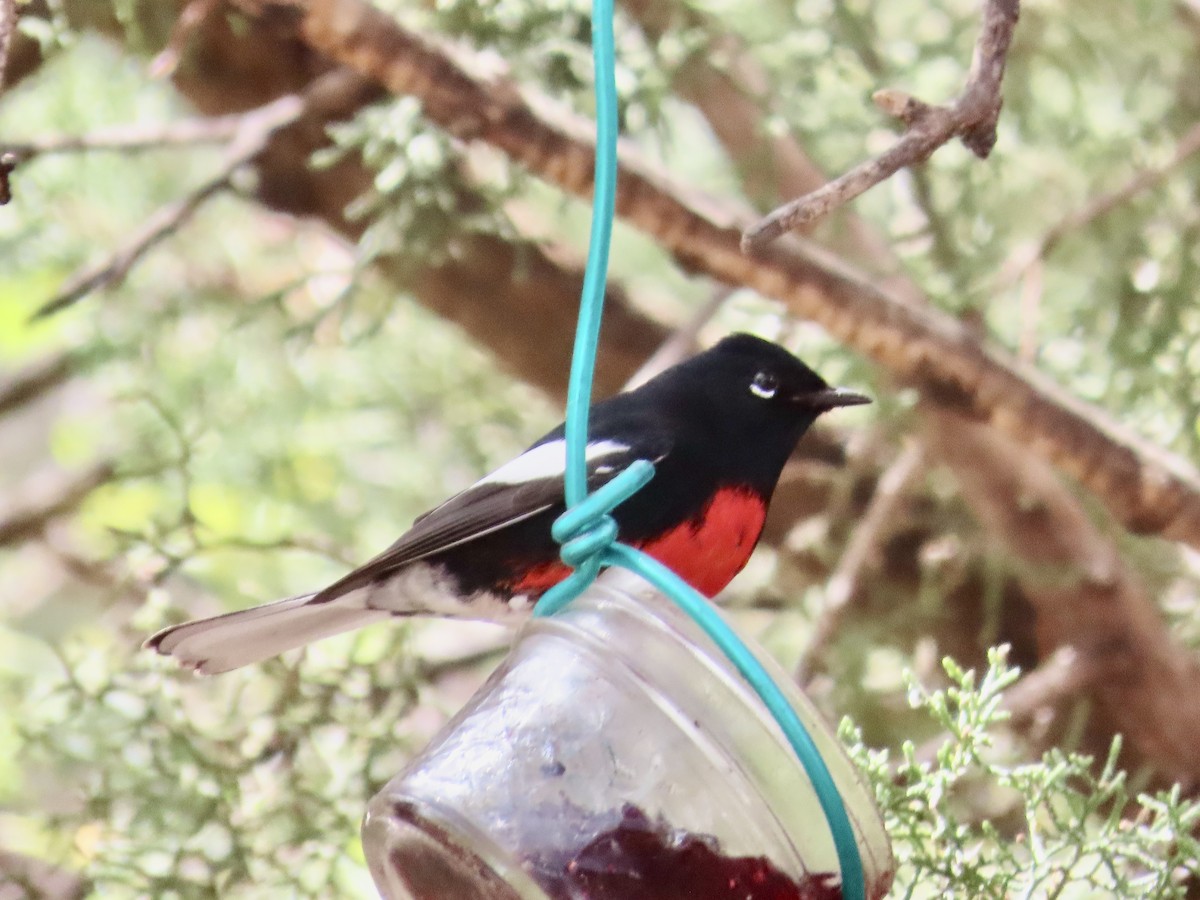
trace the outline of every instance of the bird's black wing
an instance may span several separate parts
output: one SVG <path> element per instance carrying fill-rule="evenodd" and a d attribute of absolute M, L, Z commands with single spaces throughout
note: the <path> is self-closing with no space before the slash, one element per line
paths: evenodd
<path fill-rule="evenodd" d="M 389 548 L 315 595 L 312 602 L 326 602 L 357 588 L 382 579 L 402 567 L 509 527 L 563 503 L 563 440 L 554 433 L 496 471 L 418 518 L 412 527 Z M 670 450 L 670 439 L 665 433 L 648 434 L 641 431 L 635 448 L 618 441 L 597 440 L 589 444 L 587 466 L 589 491 L 600 487 L 638 458 L 659 463 Z"/>

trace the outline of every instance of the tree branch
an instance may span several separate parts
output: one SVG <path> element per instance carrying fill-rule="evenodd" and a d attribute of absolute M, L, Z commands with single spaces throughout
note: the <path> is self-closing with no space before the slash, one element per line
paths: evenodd
<path fill-rule="evenodd" d="M 796 315 L 814 320 L 840 340 L 878 362 L 901 381 L 994 425 L 1031 447 L 1090 488 L 1125 526 L 1136 532 L 1159 534 L 1200 547 L 1200 474 L 1187 462 L 1124 432 L 1100 411 L 1069 397 L 998 350 L 983 347 L 960 323 L 932 309 L 919 309 L 895 299 L 814 249 L 774 245 L 752 259 L 739 252 L 743 214 L 673 185 L 667 177 L 639 161 L 625 147 L 617 200 L 618 214 L 659 241 L 687 267 L 729 284 L 744 285 L 787 303 Z M 589 196 L 594 152 L 587 126 L 562 109 L 544 116 L 510 84 L 474 73 L 470 60 L 410 31 L 360 0 L 239 0 L 244 9 L 292 26 L 315 48 L 396 93 L 418 95 L 429 118 L 461 138 L 489 142 L 566 192 Z"/>
<path fill-rule="evenodd" d="M 937 149 L 957 137 L 976 155 L 986 159 L 996 142 L 996 126 L 1002 102 L 1001 85 L 1009 47 L 1019 14 L 1019 0 L 987 0 L 967 82 L 958 99 L 948 106 L 933 106 L 892 88 L 878 91 L 873 99 L 882 111 L 900 120 L 907 128 L 897 143 L 876 158 L 865 161 L 828 184 L 776 209 L 745 231 L 741 244 L 747 252 L 757 251 L 793 228 L 801 227 L 843 205 L 904 168 L 926 161 Z"/>
<path fill-rule="evenodd" d="M 770 114 L 763 84 L 766 77 L 749 53 L 730 35 L 714 37 L 715 46 L 693 55 L 677 73 L 676 90 L 700 110 L 742 174 L 746 192 L 754 197 L 773 190 L 779 196 L 800 193 L 825 180 L 792 135 L 769 132 L 763 124 Z M 1055 725 L 1055 709 L 1072 696 L 1090 695 L 1096 667 L 1069 646 L 1060 646 L 1005 696 L 1016 726 L 1039 733 Z M 871 503 L 861 515 L 834 573 L 808 573 L 817 581 L 827 581 L 831 597 L 797 670 L 802 683 L 819 662 L 819 654 L 841 623 L 851 598 L 864 596 L 860 582 L 868 556 L 878 552 L 885 536 L 876 533 L 885 514 L 880 509 L 882 496 L 878 487 Z M 970 468 L 969 476 L 986 479 L 993 469 L 1011 486 L 1006 500 L 1012 506 L 1061 505 L 1068 500 L 1058 484 L 1047 478 L 1043 465 L 1024 451 L 1025 463 L 1019 472 L 1012 466 L 1010 441 L 992 432 L 987 441 L 977 429 L 970 458 L 954 456 L 943 460 L 952 470 L 963 464 Z M 921 288 L 905 277 L 886 240 L 850 208 L 845 211 L 846 228 L 832 234 L 838 252 L 895 273 L 889 283 L 910 302 L 928 306 Z M 624 0 L 624 5 L 651 39 L 657 39 L 674 27 L 705 28 L 707 24 L 691 8 L 671 0 Z M 1023 602 L 1009 602 L 1002 628 L 1011 639 L 1030 626 L 1027 594 L 1008 575 L 1009 585 L 1002 592 L 1007 598 L 1021 597 Z M 1091 616 L 1087 593 L 1062 597 L 1059 618 Z M 955 627 L 969 627 L 970 615 L 962 606 L 971 592 L 948 598 Z M 958 417 L 941 412 L 935 426 L 953 434 Z M 1192 152 L 1188 138 L 1178 145 L 1172 166 Z M 1114 194 L 1124 196 L 1148 183 L 1139 177 Z M 1094 746 L 1103 750 L 1112 734 L 1098 733 Z M 1040 494 L 1042 481 L 1050 481 L 1054 493 L 1048 498 Z M 954 643 L 955 636 L 940 628 L 937 639 Z M 986 529 L 994 514 L 989 508 L 980 516 Z M 1027 640 L 1020 640 L 1022 655 L 1033 657 Z M 1089 204 L 1089 211 L 1102 209 L 1107 203 Z M 719 69 L 711 61 L 722 59 Z M 1085 540 L 1098 541 L 1094 533 Z"/>

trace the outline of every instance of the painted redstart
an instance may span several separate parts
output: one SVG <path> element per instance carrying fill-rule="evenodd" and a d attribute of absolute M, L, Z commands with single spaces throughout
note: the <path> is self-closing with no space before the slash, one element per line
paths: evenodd
<path fill-rule="evenodd" d="M 786 350 L 760 338 L 738 333 L 630 391 L 592 405 L 586 454 L 589 488 L 595 490 L 636 458 L 655 462 L 656 472 L 650 483 L 613 511 L 621 540 L 655 556 L 707 597 L 716 595 L 743 568 L 758 541 L 771 497 L 783 467 L 799 439 L 819 415 L 833 408 L 870 402 L 865 396 L 831 386 Z M 388 549 L 319 592 L 169 627 L 151 637 L 146 645 L 202 673 L 221 673 L 392 615 L 426 614 L 501 621 L 523 617 L 542 593 L 567 575 L 549 528 L 563 510 L 564 439 L 561 425 L 513 460 L 424 515 Z"/>

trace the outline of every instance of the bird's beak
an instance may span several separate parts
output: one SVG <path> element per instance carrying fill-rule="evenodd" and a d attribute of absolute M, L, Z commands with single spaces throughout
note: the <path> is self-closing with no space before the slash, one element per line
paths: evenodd
<path fill-rule="evenodd" d="M 798 404 L 819 412 L 823 412 L 840 407 L 868 404 L 872 402 L 867 396 L 844 388 L 831 387 L 805 394 L 797 398 Z"/>

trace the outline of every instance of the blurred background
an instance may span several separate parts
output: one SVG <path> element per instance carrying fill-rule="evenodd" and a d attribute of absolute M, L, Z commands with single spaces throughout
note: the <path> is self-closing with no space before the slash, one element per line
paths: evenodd
<path fill-rule="evenodd" d="M 247 670 L 201 681 L 138 649 L 162 625 L 319 587 L 387 545 L 422 511 L 508 458 L 560 419 L 587 237 L 588 200 L 545 179 L 565 152 L 519 124 L 457 125 L 453 80 L 377 26 L 367 36 L 406 78 L 363 68 L 319 16 L 327 4 L 209 0 L 0 0 L 0 16 L 15 10 L 0 116 L 11 201 L 0 207 L 0 897 L 372 897 L 357 833 L 365 802 L 471 693 L 504 653 L 505 631 L 461 623 L 383 624 Z M 774 283 L 755 260 L 728 264 L 695 234 L 644 212 L 666 197 L 728 212 L 765 211 L 888 148 L 903 128 L 870 102 L 880 87 L 947 104 L 963 89 L 980 23 L 980 5 L 966 0 L 622 0 L 617 9 L 618 81 L 627 160 L 671 175 L 620 208 L 596 393 L 612 394 L 668 339 L 677 355 L 743 329 L 783 342 L 833 382 L 871 393 L 877 403 L 828 417 L 788 464 L 760 552 L 719 601 L 804 684 L 869 772 L 897 844 L 899 896 L 1186 896 L 1196 889 L 1200 775 L 1199 559 L 1200 7 L 1195 0 L 1024 4 L 1008 61 L 996 151 L 983 162 L 954 141 L 791 240 Z M 545 123 L 564 124 L 591 113 L 589 9 L 563 0 L 380 1 L 399 33 L 453 46 L 497 98 L 518 84 Z"/>

